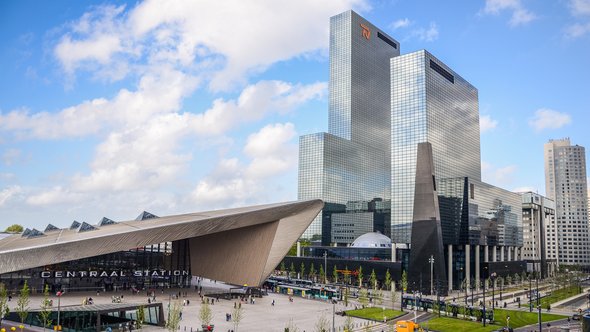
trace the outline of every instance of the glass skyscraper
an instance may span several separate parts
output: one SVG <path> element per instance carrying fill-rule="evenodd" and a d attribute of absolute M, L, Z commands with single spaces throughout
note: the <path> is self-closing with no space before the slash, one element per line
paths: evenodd
<path fill-rule="evenodd" d="M 331 243 L 331 219 L 333 213 L 362 213 L 367 211 L 346 211 L 346 205 L 353 201 L 362 202 L 390 200 L 390 109 L 389 104 L 390 88 L 389 59 L 399 55 L 399 43 L 353 11 L 348 11 L 330 18 L 330 72 L 329 95 L 329 132 L 306 135 L 300 138 L 299 183 L 298 199 L 321 198 L 327 205 L 302 236 L 320 240 L 325 244 Z M 339 220 L 348 219 L 340 215 Z"/>
<path fill-rule="evenodd" d="M 413 210 L 417 144 L 423 142 L 430 142 L 432 146 L 436 179 L 460 177 L 468 177 L 473 180 L 481 180 L 478 102 L 478 90 L 425 50 L 391 58 L 391 171 L 392 211 L 391 219 L 392 229 L 392 240 L 397 243 L 409 243 Z"/>

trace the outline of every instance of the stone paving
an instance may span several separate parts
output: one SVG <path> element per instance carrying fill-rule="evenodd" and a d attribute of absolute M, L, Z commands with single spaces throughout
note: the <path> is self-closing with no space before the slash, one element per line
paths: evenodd
<path fill-rule="evenodd" d="M 216 331 L 277 331 L 282 332 L 291 319 L 299 332 L 306 331 L 313 331 L 320 316 L 324 315 L 329 322 L 329 327 L 331 329 L 333 305 L 324 301 L 304 299 L 296 296 L 291 303 L 287 295 L 270 293 L 262 298 L 256 298 L 253 305 L 242 301 L 243 318 L 236 329 L 232 321 L 226 322 L 226 313 L 232 313 L 235 300 L 220 300 L 210 307 L 213 312 L 213 322 Z M 163 294 L 160 289 L 156 293 L 157 301 L 162 301 L 166 316 L 166 312 L 170 295 L 180 292 L 187 292 L 187 297 L 180 297 L 180 301 L 186 299 L 190 300 L 190 305 L 182 307 L 183 311 L 181 325 L 181 331 L 196 331 L 201 325 L 199 317 L 199 312 L 201 305 L 200 297 L 195 289 L 165 289 Z M 135 295 L 127 291 L 124 292 L 113 292 L 101 293 L 98 297 L 95 292 L 91 293 L 73 292 L 65 294 L 61 299 L 61 305 L 80 305 L 85 297 L 92 297 L 96 304 L 111 302 L 111 296 L 117 296 L 124 295 L 124 303 L 147 303 L 146 291 Z M 206 281 L 203 284 L 203 293 L 207 294 L 234 287 L 221 283 Z M 38 308 L 42 300 L 42 295 L 31 296 L 30 308 Z M 335 323 L 336 331 L 341 331 L 345 321 L 344 317 L 335 314 Z M 142 331 L 164 331 L 160 327 L 144 327 Z M 359 327 L 368 321 L 357 319 L 353 319 L 354 324 Z M 15 294 L 12 300 L 9 304 L 13 309 L 18 299 Z M 346 308 L 341 304 L 335 304 L 335 310 L 340 311 Z M 53 295 L 54 305 L 53 310 L 57 310 L 57 298 Z M 30 331 L 43 330 L 26 328 Z M 275 305 L 270 305 L 274 299 Z"/>

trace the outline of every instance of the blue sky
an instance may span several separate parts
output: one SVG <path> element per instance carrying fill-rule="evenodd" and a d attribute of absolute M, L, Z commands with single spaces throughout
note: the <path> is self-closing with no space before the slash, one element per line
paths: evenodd
<path fill-rule="evenodd" d="M 425 48 L 479 89 L 483 180 L 510 190 L 529 189 L 544 193 L 543 143 L 552 138 L 570 137 L 573 143 L 590 147 L 588 130 L 590 105 L 590 0 L 370 1 L 361 0 L 299 1 L 215 1 L 14 1 L 0 1 L 0 229 L 14 223 L 43 228 L 48 222 L 64 228 L 74 220 L 96 223 L 103 216 L 116 220 L 132 219 L 143 210 L 162 215 L 297 199 L 297 136 L 327 130 L 327 102 L 329 17 L 351 8 L 401 42 L 402 54 Z"/>

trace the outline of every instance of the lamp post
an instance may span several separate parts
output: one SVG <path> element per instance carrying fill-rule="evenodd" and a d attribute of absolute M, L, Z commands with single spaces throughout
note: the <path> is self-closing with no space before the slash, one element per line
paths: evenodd
<path fill-rule="evenodd" d="M 485 308 L 486 302 L 485 297 L 486 281 L 485 276 L 484 274 L 483 285 L 483 309 L 482 313 L 483 321 L 483 325 L 485 328 L 486 324 L 486 306 Z"/>
<path fill-rule="evenodd" d="M 539 331 L 542 331 L 542 327 L 541 310 L 540 297 L 538 285 L 538 279 L 536 274 L 535 272 L 536 282 L 536 295 L 538 310 L 538 317 L 539 327 Z"/>
<path fill-rule="evenodd" d="M 431 284 L 430 295 L 432 295 L 434 294 L 433 289 L 434 291 L 433 270 L 434 258 L 432 254 L 428 260 L 430 264 L 430 274 L 431 280 L 430 278 Z"/>
<path fill-rule="evenodd" d="M 495 293 L 495 282 L 497 275 L 495 272 L 490 275 L 490 276 L 492 284 L 492 312 L 495 313 Z"/>
<path fill-rule="evenodd" d="M 327 248 L 324 252 L 324 258 L 325 262 L 324 267 L 324 283 L 327 284 L 327 272 L 328 274 L 327 265 Z"/>
<path fill-rule="evenodd" d="M 61 296 L 62 296 L 64 292 L 61 290 L 57 292 L 56 295 L 58 298 L 58 307 L 57 324 L 57 329 L 60 330 L 61 330 L 60 323 L 60 302 Z"/>
<path fill-rule="evenodd" d="M 335 308 L 336 300 L 333 300 L 332 298 L 333 308 L 333 315 L 332 328 L 332 332 L 333 332 L 337 331 L 335 329 Z"/>
<path fill-rule="evenodd" d="M 529 275 L 529 312 L 532 312 L 532 277 L 533 276 Z"/>

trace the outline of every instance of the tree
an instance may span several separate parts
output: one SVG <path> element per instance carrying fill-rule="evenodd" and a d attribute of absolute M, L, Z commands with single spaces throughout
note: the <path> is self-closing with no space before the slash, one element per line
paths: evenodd
<path fill-rule="evenodd" d="M 243 309 L 240 304 L 234 308 L 232 312 L 232 320 L 234 327 L 234 331 L 237 332 L 238 330 L 239 323 L 241 322 L 244 317 L 244 313 Z"/>
<path fill-rule="evenodd" d="M 169 303 L 169 306 L 168 319 L 166 322 L 166 327 L 168 331 L 175 332 L 179 329 L 180 325 L 180 322 L 182 314 L 182 307 L 179 302 L 180 301 L 174 301 L 171 303 Z"/>
<path fill-rule="evenodd" d="M 358 273 L 357 278 L 358 276 L 359 286 L 359 287 L 363 287 L 362 286 L 363 277 L 362 266 L 359 266 Z"/>
<path fill-rule="evenodd" d="M 370 281 L 371 285 L 375 291 L 377 288 L 377 281 L 376 274 L 374 269 L 372 269 L 372 271 L 370 275 Z"/>
<path fill-rule="evenodd" d="M 286 332 L 298 332 L 299 330 L 299 329 L 296 325 L 293 320 L 293 318 L 290 318 L 289 321 L 286 326 L 284 330 Z"/>
<path fill-rule="evenodd" d="M 392 307 L 393 309 L 397 300 L 397 293 L 395 287 L 395 282 L 392 281 L 391 283 L 390 294 L 392 305 Z M 400 303 L 401 310 L 403 311 L 403 305 L 402 307 Z"/>
<path fill-rule="evenodd" d="M 315 267 L 313 262 L 312 261 L 310 268 L 309 275 L 310 279 L 314 280 L 315 282 L 316 272 Z"/>
<path fill-rule="evenodd" d="M 352 331 L 354 327 L 353 320 L 351 316 L 347 316 L 344 323 L 343 327 L 343 331 L 347 332 Z"/>
<path fill-rule="evenodd" d="M 45 330 L 45 327 L 50 326 L 52 321 L 50 318 L 52 312 L 51 307 L 51 303 L 49 297 L 49 287 L 47 283 L 44 288 L 43 297 L 41 304 L 41 311 L 39 312 L 39 316 L 41 321 L 43 325 L 43 330 Z"/>
<path fill-rule="evenodd" d="M 15 233 L 19 233 L 23 232 L 23 226 L 22 226 L 18 224 L 13 224 L 5 229 L 5 232 Z"/>
<path fill-rule="evenodd" d="M 30 300 L 30 290 L 28 286 L 26 279 L 23 286 L 23 287 L 20 291 L 18 299 L 17 304 L 16 310 L 19 316 L 21 323 L 22 325 L 28 315 Z"/>
<path fill-rule="evenodd" d="M 136 321 L 136 325 L 137 329 L 141 329 L 143 327 L 145 320 L 145 307 L 142 305 L 141 305 L 137 308 L 136 313 L 137 319 Z"/>
<path fill-rule="evenodd" d="M 7 299 L 8 299 L 7 291 L 5 285 L 2 283 L 0 283 L 0 326 L 6 314 L 6 310 L 8 309 Z"/>
<path fill-rule="evenodd" d="M 338 281 L 338 272 L 336 264 L 334 264 L 333 271 L 333 283 L 337 283 Z"/>
<path fill-rule="evenodd" d="M 408 282 L 407 279 L 407 273 L 405 270 L 402 272 L 401 285 L 401 301 L 402 303 L 401 308 L 402 313 L 403 311 L 403 293 L 407 291 Z"/>
<path fill-rule="evenodd" d="M 343 300 L 346 307 L 348 306 L 349 298 L 349 292 L 348 287 L 344 289 Z"/>
<path fill-rule="evenodd" d="M 304 262 L 302 262 L 300 266 L 300 278 L 304 279 L 305 274 L 305 270 L 306 270 Z"/>
<path fill-rule="evenodd" d="M 289 277 L 291 277 L 295 276 L 296 272 L 296 270 L 293 262 L 291 262 L 290 269 Z"/>
<path fill-rule="evenodd" d="M 391 290 L 391 286 L 392 282 L 391 275 L 389 271 L 387 268 L 385 276 L 385 281 L 384 281 L 386 289 L 389 290 Z"/>
<path fill-rule="evenodd" d="M 347 264 L 345 267 L 344 277 L 344 281 L 347 285 L 350 284 L 351 274 L 350 269 L 349 271 Z"/>
<path fill-rule="evenodd" d="M 363 308 L 367 305 L 369 300 L 368 297 L 368 293 L 367 289 L 363 288 L 360 288 L 358 298 L 359 303 L 361 304 Z"/>
<path fill-rule="evenodd" d="M 321 266 L 320 264 L 319 275 L 322 283 L 325 282 L 325 276 L 326 278 L 325 272 L 322 264 Z"/>
<path fill-rule="evenodd" d="M 510 285 L 511 283 L 512 285 L 512 277 L 509 275 L 508 274 L 505 278 L 506 280 L 506 284 Z"/>
<path fill-rule="evenodd" d="M 314 332 L 325 332 L 329 331 L 330 327 L 329 326 L 329 322 L 324 312 L 322 312 L 317 321 L 314 327 Z"/>
<path fill-rule="evenodd" d="M 378 305 L 382 305 L 383 301 L 383 294 L 381 289 L 374 291 L 374 295 L 375 303 Z"/>
<path fill-rule="evenodd" d="M 279 270 L 281 274 L 281 275 L 285 275 L 285 273 L 286 269 L 285 264 L 283 260 L 280 265 Z"/>
<path fill-rule="evenodd" d="M 211 322 L 213 318 L 213 314 L 209 304 L 207 302 L 203 302 L 205 303 L 202 303 L 199 311 L 199 317 L 202 325 L 206 326 L 210 325 Z"/>

